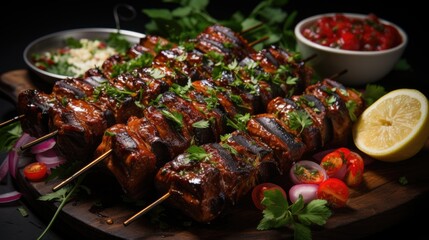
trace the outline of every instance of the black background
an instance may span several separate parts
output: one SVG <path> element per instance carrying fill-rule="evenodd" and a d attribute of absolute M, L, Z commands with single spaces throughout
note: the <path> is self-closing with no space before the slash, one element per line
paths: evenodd
<path fill-rule="evenodd" d="M 0 74 L 12 70 L 26 68 L 22 55 L 25 47 L 33 40 L 47 34 L 63 30 L 88 27 L 105 27 L 114 28 L 113 7 L 119 3 L 126 3 L 134 6 L 137 11 L 137 16 L 133 21 L 121 22 L 121 28 L 145 33 L 144 25 L 148 20 L 141 10 L 145 8 L 162 7 L 167 6 L 159 1 L 119 1 L 103 3 L 77 0 L 77 1 L 65 0 L 67 1 L 25 1 L 9 1 L 6 7 L 4 1 L 1 5 L 0 24 Z M 312 15 L 321 13 L 338 12 L 360 13 L 364 14 L 373 13 L 402 27 L 408 35 L 409 41 L 403 57 L 411 64 L 412 71 L 391 74 L 380 81 L 380 85 L 385 85 L 389 88 L 397 88 L 401 87 L 416 88 L 424 92 L 428 97 L 428 79 L 423 74 L 423 69 L 428 55 L 426 39 L 421 32 L 426 31 L 423 11 L 424 7 L 410 1 L 398 1 L 342 0 L 291 0 L 285 7 L 286 12 L 298 11 L 298 17 L 295 22 Z M 43 230 L 46 223 L 42 221 L 32 214 L 27 218 L 23 218 L 16 209 L 23 202 L 19 201 L 11 204 L 0 205 L 0 233 L 3 239 L 35 239 Z M 424 218 L 428 212 L 428 207 L 420 208 L 426 204 L 419 204 L 416 208 L 416 218 L 406 219 L 400 224 L 377 234 L 374 238 L 417 236 L 427 239 L 424 229 L 423 223 L 416 220 L 418 216 Z M 220 19 L 233 13 L 238 9 L 247 12 L 252 9 L 258 1 L 253 0 L 241 1 L 211 0 L 208 11 L 215 17 Z M 14 104 L 1 92 L 0 97 L 0 121 L 8 119 L 16 114 Z M 44 239 L 67 239 L 70 233 L 58 232 L 52 232 Z M 0 185 L 0 193 L 13 189 L 12 181 L 9 179 Z"/>

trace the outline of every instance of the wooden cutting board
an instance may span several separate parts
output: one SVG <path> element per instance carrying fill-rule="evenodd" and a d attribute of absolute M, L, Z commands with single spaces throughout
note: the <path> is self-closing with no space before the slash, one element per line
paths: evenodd
<path fill-rule="evenodd" d="M 155 209 L 125 227 L 123 222 L 145 206 L 137 207 L 121 201 L 111 201 L 107 207 L 94 211 L 94 207 L 105 197 L 110 198 L 114 184 L 109 178 L 98 177 L 100 173 L 94 172 L 94 177 L 96 177 L 100 188 L 110 189 L 110 192 L 99 192 L 90 196 L 76 199 L 65 206 L 55 224 L 62 227 L 65 231 L 78 234 L 85 238 L 98 239 L 293 239 L 293 232 L 287 228 L 265 231 L 257 231 L 256 227 L 262 218 L 262 213 L 252 205 L 251 197 L 246 195 L 236 207 L 230 209 L 220 218 L 210 224 L 199 224 L 190 221 L 172 209 L 165 208 L 166 218 L 173 219 L 166 228 L 162 228 L 160 224 L 152 221 L 156 215 Z M 416 204 L 420 199 L 428 196 L 429 190 L 429 174 L 427 174 L 429 152 L 424 150 L 411 159 L 397 163 L 374 162 L 366 167 L 363 184 L 359 188 L 351 189 L 351 197 L 345 208 L 335 210 L 325 226 L 313 228 L 313 239 L 360 239 L 368 236 L 399 223 L 415 214 Z M 20 172 L 17 179 L 17 185 L 33 208 L 37 210 L 42 217 L 49 220 L 56 209 L 56 204 L 37 200 L 39 196 L 50 192 L 58 182 L 44 183 L 45 182 L 32 183 L 27 181 Z M 408 185 L 401 185 L 398 179 L 404 175 L 408 181 Z M 113 220 L 110 225 L 107 220 Z"/>
<path fill-rule="evenodd" d="M 119 198 L 120 191 L 114 192 L 116 181 L 107 177 L 101 177 L 96 171 L 93 175 L 89 174 L 88 183 L 92 184 L 92 189 L 98 190 L 91 195 L 75 199 L 67 204 L 60 213 L 55 222 L 55 226 L 65 232 L 87 239 L 293 239 L 293 232 L 287 228 L 265 231 L 257 231 L 256 227 L 262 218 L 262 213 L 253 206 L 250 196 L 246 196 L 234 208 L 230 208 L 222 217 L 210 224 L 198 224 L 187 219 L 179 213 L 172 209 L 164 208 L 165 219 L 169 219 L 167 227 L 156 221 L 155 209 L 139 218 L 128 226 L 124 226 L 123 222 L 146 205 L 138 206 L 126 203 Z M 358 188 L 351 190 L 351 197 L 346 208 L 335 210 L 325 226 L 313 228 L 313 239 L 358 239 L 368 236 L 399 223 L 415 214 L 417 208 L 415 204 L 419 203 L 429 195 L 429 175 L 427 171 L 429 167 L 429 148 L 426 148 L 413 158 L 399 163 L 387 163 L 377 161 L 367 166 L 364 175 L 364 183 Z M 59 182 L 40 182 L 36 183 L 28 182 L 23 176 L 21 169 L 16 180 L 17 186 L 30 206 L 46 221 L 50 220 L 57 208 L 57 203 L 36 200 L 39 196 L 52 192 L 51 188 Z M 0 89 L 16 101 L 19 92 L 29 88 L 39 88 L 39 82 L 32 82 L 27 70 L 18 70 L 1 75 Z M 400 184 L 398 179 L 403 176 L 410 182 L 405 186 Z M 109 202 L 104 208 L 97 207 L 99 202 Z M 157 197 L 155 192 L 153 198 Z"/>

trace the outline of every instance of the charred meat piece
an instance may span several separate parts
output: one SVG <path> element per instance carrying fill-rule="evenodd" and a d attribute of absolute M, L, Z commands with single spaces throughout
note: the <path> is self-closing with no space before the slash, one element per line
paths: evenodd
<path fill-rule="evenodd" d="M 88 98 L 92 96 L 94 91 L 94 86 L 87 82 L 83 79 L 79 78 L 67 78 L 67 79 L 56 81 L 53 87 L 52 91 L 55 95 L 65 97 L 71 98 L 84 99 Z"/>
<path fill-rule="evenodd" d="M 251 137 L 250 135 L 241 131 L 235 131 L 225 137 L 220 143 L 224 148 L 229 149 L 232 154 L 234 158 L 240 165 L 247 166 L 249 165 L 254 167 L 250 170 L 251 172 L 250 177 L 247 181 L 249 187 L 253 187 L 259 182 L 263 182 L 269 180 L 273 171 L 278 172 L 277 162 L 276 162 L 274 157 L 273 150 L 267 145 L 256 139 Z M 248 188 L 247 191 L 251 191 Z"/>
<path fill-rule="evenodd" d="M 350 140 L 351 132 L 352 121 L 349 114 L 348 109 L 345 103 L 329 86 L 323 85 L 319 82 L 306 88 L 306 93 L 314 96 L 320 100 L 325 106 L 327 110 L 328 118 L 331 120 L 333 128 L 333 136 L 330 145 L 334 146 L 347 145 Z"/>
<path fill-rule="evenodd" d="M 226 205 L 226 197 L 223 191 L 223 182 L 221 173 L 219 169 L 211 163 L 207 161 L 196 160 L 192 160 L 186 152 L 178 156 L 173 160 L 167 163 L 162 167 L 158 171 L 155 178 L 155 186 L 158 192 L 163 193 L 167 193 L 171 194 L 165 202 L 178 209 L 196 221 L 206 223 L 212 221 L 222 213 Z"/>
<path fill-rule="evenodd" d="M 301 139 L 288 132 L 285 124 L 278 119 L 272 114 L 260 114 L 252 117 L 247 124 L 247 129 L 250 135 L 255 138 L 265 143 L 273 149 L 276 159 L 278 163 L 281 174 L 286 173 L 293 162 L 299 160 L 305 151 L 306 146 Z"/>
<path fill-rule="evenodd" d="M 106 130 L 106 134 L 103 136 L 103 140 L 96 150 L 96 157 L 111 149 L 112 152 L 104 161 L 106 167 L 114 176 L 122 187 L 125 194 L 132 199 L 142 199 L 151 190 L 153 190 L 153 179 L 156 173 L 156 158 L 154 154 L 145 147 L 145 144 L 141 138 L 132 130 L 124 124 L 116 124 Z"/>
<path fill-rule="evenodd" d="M 321 147 L 322 145 L 320 131 L 313 122 L 308 112 L 301 107 L 297 102 L 289 98 L 284 98 L 278 97 L 269 102 L 267 109 L 267 113 L 275 114 L 280 120 L 284 122 L 287 127 L 287 130 L 294 135 L 300 137 L 306 146 L 306 152 L 311 152 Z"/>
<path fill-rule="evenodd" d="M 227 126 L 226 123 L 226 118 L 225 113 L 215 106 L 211 105 L 212 103 L 208 101 L 206 97 L 200 92 L 194 90 L 186 91 L 186 96 L 190 99 L 195 108 L 199 110 L 200 112 L 204 113 L 210 124 L 210 128 L 212 129 L 214 141 L 211 142 L 217 142 L 220 140 L 220 136 L 226 133 Z"/>
<path fill-rule="evenodd" d="M 331 90 L 338 94 L 339 97 L 345 102 L 347 107 L 349 111 L 349 115 L 351 116 L 352 121 L 355 121 L 358 116 L 361 115 L 365 108 L 365 104 L 361 96 L 361 93 L 356 90 L 355 89 L 346 87 L 340 83 L 336 81 L 329 79 L 323 79 L 322 84 L 331 88 Z"/>
<path fill-rule="evenodd" d="M 166 117 L 162 110 L 159 109 L 154 106 L 150 106 L 144 110 L 144 116 L 152 125 L 156 127 L 157 132 L 161 142 L 156 144 L 157 148 L 152 150 L 158 158 L 160 166 L 166 162 L 171 160 L 178 155 L 184 151 L 190 146 L 191 138 L 188 136 L 183 135 L 183 132 L 176 123 Z"/>
<path fill-rule="evenodd" d="M 202 80 L 200 81 L 196 81 L 192 82 L 192 85 L 195 90 L 196 91 L 202 93 L 206 98 L 210 98 L 209 102 L 213 102 L 213 105 L 218 106 L 229 118 L 233 118 L 239 113 L 243 113 L 240 110 L 228 95 L 226 91 L 222 91 L 211 81 L 206 80 Z"/>
<path fill-rule="evenodd" d="M 24 114 L 26 118 L 21 118 L 20 122 L 22 127 L 23 131 L 34 137 L 38 138 L 45 135 L 49 133 L 50 130 L 49 127 L 50 109 L 60 104 L 57 99 L 48 94 L 33 89 L 29 89 L 20 93 L 18 97 L 17 106 L 17 112 L 20 114 Z"/>
<path fill-rule="evenodd" d="M 65 102 L 58 106 L 50 109 L 50 131 L 58 130 L 56 138 L 57 143 L 56 145 L 59 152 L 62 155 L 68 160 L 76 160 L 85 161 L 92 157 L 94 151 L 100 142 L 104 133 L 105 129 L 109 127 L 108 122 L 103 111 L 99 109 L 95 106 L 79 99 L 67 99 Z"/>
<path fill-rule="evenodd" d="M 214 133 L 209 125 L 209 120 L 204 113 L 200 112 L 190 101 L 185 100 L 172 92 L 165 92 L 160 98 L 158 103 L 162 106 L 166 107 L 170 113 L 175 114 L 179 114 L 182 122 L 183 127 L 189 132 L 190 136 L 193 136 L 196 144 L 199 145 L 215 141 Z M 207 122 L 207 127 L 203 127 L 200 125 L 204 122 Z"/>
<path fill-rule="evenodd" d="M 332 138 L 333 129 L 332 124 L 328 116 L 328 111 L 323 103 L 319 99 L 312 95 L 308 94 L 304 94 L 299 96 L 293 96 L 292 99 L 304 109 L 308 113 L 312 120 L 316 131 L 318 132 L 318 136 L 314 140 L 320 139 L 320 147 L 322 148 L 327 146 L 331 142 Z"/>

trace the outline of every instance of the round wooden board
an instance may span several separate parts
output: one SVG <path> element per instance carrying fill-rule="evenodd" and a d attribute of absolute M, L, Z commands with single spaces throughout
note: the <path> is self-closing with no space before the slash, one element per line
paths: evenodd
<path fill-rule="evenodd" d="M 179 219 L 163 229 L 159 223 L 153 223 L 153 218 L 156 214 L 149 214 L 142 216 L 126 227 L 122 223 L 140 209 L 120 201 L 112 201 L 110 206 L 95 212 L 90 210 L 103 198 L 103 190 L 100 192 L 84 199 L 78 199 L 66 204 L 55 223 L 66 231 L 80 235 L 87 239 L 293 239 L 293 232 L 287 228 L 259 232 L 256 228 L 263 215 L 252 204 L 250 196 L 246 196 L 237 206 L 228 210 L 223 216 L 212 223 L 206 225 L 188 221 L 185 217 L 171 209 L 166 208 L 167 218 Z M 429 176 L 427 172 L 429 165 L 427 150 L 423 150 L 413 158 L 402 162 L 394 163 L 388 163 L 376 161 L 367 166 L 365 170 L 363 184 L 358 188 L 351 190 L 351 197 L 346 208 L 334 210 L 325 227 L 313 227 L 313 239 L 332 239 L 333 235 L 337 239 L 360 239 L 371 235 L 398 223 L 402 220 L 415 214 L 415 204 L 420 198 L 427 197 L 429 190 Z M 52 192 L 51 188 L 59 182 L 43 182 L 33 183 L 26 180 L 20 170 L 16 181 L 18 187 L 30 205 L 43 217 L 49 221 L 56 210 L 58 204 L 37 200 L 39 196 Z M 97 176 L 101 188 L 109 189 L 110 182 Z M 403 175 L 408 181 L 408 185 L 400 185 L 399 180 Z M 113 219 L 113 224 L 107 224 L 107 218 Z"/>

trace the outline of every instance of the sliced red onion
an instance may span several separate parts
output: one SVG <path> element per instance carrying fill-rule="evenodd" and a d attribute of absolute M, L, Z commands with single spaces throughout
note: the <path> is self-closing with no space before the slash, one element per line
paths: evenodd
<path fill-rule="evenodd" d="M 18 200 L 18 198 L 19 200 L 22 194 L 16 191 L 11 191 L 13 192 L 3 193 L 5 194 L 0 194 L 0 203 L 6 203 Z"/>
<path fill-rule="evenodd" d="M 308 203 L 317 198 L 317 193 L 319 185 L 315 184 L 296 184 L 291 187 L 289 191 L 289 199 L 290 199 L 292 203 L 294 203 L 299 199 L 299 195 L 302 195 L 304 203 Z"/>
<path fill-rule="evenodd" d="M 57 154 L 54 149 L 49 149 L 49 150 L 36 154 L 35 157 L 38 162 L 42 162 L 46 164 L 48 168 L 52 168 L 64 163 L 65 159 Z"/>
<path fill-rule="evenodd" d="M 31 152 L 34 154 L 38 154 L 39 153 L 44 152 L 51 149 L 55 146 L 56 142 L 54 138 L 50 138 L 50 139 L 44 141 L 36 145 L 31 148 Z"/>
<path fill-rule="evenodd" d="M 1 182 L 6 175 L 7 175 L 9 168 L 9 156 L 7 156 L 3 161 L 0 167 L 0 180 Z"/>
<path fill-rule="evenodd" d="M 16 172 L 18 164 L 19 158 L 18 149 L 25 144 L 30 142 L 34 140 L 35 138 L 26 133 L 24 133 L 17 141 L 14 145 L 12 150 L 9 152 L 8 157 L 9 172 L 11 175 L 11 176 L 15 178 L 16 176 Z"/>
<path fill-rule="evenodd" d="M 291 179 L 294 184 L 311 183 L 319 184 L 329 178 L 326 172 L 326 171 L 320 164 L 310 160 L 303 160 L 296 162 L 290 169 L 289 174 Z M 310 179 L 302 180 L 304 179 L 299 179 L 296 173 L 296 168 L 301 166 L 309 170 L 310 171 L 318 171 L 320 175 L 320 179 L 316 180 Z"/>

